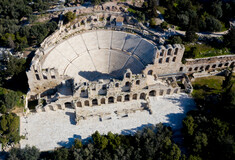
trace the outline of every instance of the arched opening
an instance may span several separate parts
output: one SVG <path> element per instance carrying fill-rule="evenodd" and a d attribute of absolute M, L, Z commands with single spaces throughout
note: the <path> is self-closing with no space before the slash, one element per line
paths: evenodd
<path fill-rule="evenodd" d="M 171 89 L 168 89 L 167 92 L 168 96 L 171 92 Z"/>
<path fill-rule="evenodd" d="M 37 80 L 40 80 L 40 78 L 38 74 L 35 74 Z"/>
<path fill-rule="evenodd" d="M 105 104 L 105 98 L 102 98 L 101 100 L 101 104 Z"/>
<path fill-rule="evenodd" d="M 148 75 L 152 75 L 153 71 L 151 70 L 149 70 L 148 73 Z"/>
<path fill-rule="evenodd" d="M 141 93 L 140 95 L 140 99 L 144 99 L 145 101 L 146 97 L 146 94 L 145 93 Z"/>
<path fill-rule="evenodd" d="M 160 54 L 160 56 L 163 56 L 164 54 L 164 50 L 162 50 Z"/>
<path fill-rule="evenodd" d="M 230 63 L 225 63 L 224 67 L 225 66 L 228 66 L 229 64 Z"/>
<path fill-rule="evenodd" d="M 126 78 L 130 78 L 130 73 L 126 73 Z"/>
<path fill-rule="evenodd" d="M 149 96 L 156 96 L 156 92 L 157 91 L 153 90 L 149 92 Z"/>
<path fill-rule="evenodd" d="M 125 84 L 125 86 L 130 86 L 130 82 L 127 81 Z"/>
<path fill-rule="evenodd" d="M 58 109 L 62 109 L 62 108 L 61 104 L 57 104 Z"/>
<path fill-rule="evenodd" d="M 201 66 L 200 69 L 200 71 L 203 71 L 204 70 L 204 66 Z"/>
<path fill-rule="evenodd" d="M 93 99 L 92 102 L 93 107 L 94 105 L 98 105 L 98 103 L 97 99 Z"/>
<path fill-rule="evenodd" d="M 173 60 L 171 61 L 175 62 L 176 61 L 176 57 L 173 57 Z"/>
<path fill-rule="evenodd" d="M 139 85 L 140 84 L 140 80 L 137 80 L 136 83 L 136 85 Z"/>
<path fill-rule="evenodd" d="M 179 71 L 181 71 L 179 72 L 183 71 L 183 67 L 180 67 Z"/>
<path fill-rule="evenodd" d="M 109 105 L 110 103 L 114 103 L 114 97 L 109 97 L 108 100 Z"/>
<path fill-rule="evenodd" d="M 134 94 L 133 97 L 134 100 L 137 100 L 137 94 Z"/>
<path fill-rule="evenodd" d="M 218 67 L 222 67 L 223 65 L 224 64 L 219 64 Z"/>
<path fill-rule="evenodd" d="M 87 99 L 84 103 L 85 106 L 89 106 L 89 101 Z"/>
<path fill-rule="evenodd" d="M 167 55 L 171 55 L 172 49 L 169 49 Z"/>
<path fill-rule="evenodd" d="M 72 105 L 72 103 L 70 102 L 66 102 L 65 105 L 66 108 L 73 108 Z"/>
<path fill-rule="evenodd" d="M 49 109 L 52 110 L 54 110 L 52 105 L 49 105 Z"/>
<path fill-rule="evenodd" d="M 160 90 L 159 95 L 163 96 L 162 95 L 164 94 L 164 90 Z"/>
<path fill-rule="evenodd" d="M 207 65 L 205 69 L 205 70 L 209 70 L 210 66 L 211 65 Z"/>
<path fill-rule="evenodd" d="M 212 67 L 212 68 L 216 68 L 216 64 L 215 63 Z"/>
<path fill-rule="evenodd" d="M 129 95 L 125 95 L 125 101 L 129 101 L 130 100 L 130 96 Z"/>
<path fill-rule="evenodd" d="M 122 100 L 122 96 L 118 96 L 117 99 L 118 102 L 121 102 Z"/>
<path fill-rule="evenodd" d="M 167 57 L 166 59 L 166 63 L 169 63 L 169 59 L 171 58 Z"/>
<path fill-rule="evenodd" d="M 188 71 L 191 72 L 192 70 L 191 66 Z"/>
<path fill-rule="evenodd" d="M 163 63 L 162 62 L 162 58 L 159 58 L 159 64 Z"/>
<path fill-rule="evenodd" d="M 175 55 L 179 54 L 178 53 L 178 48 L 176 48 L 174 54 Z"/>
<path fill-rule="evenodd" d="M 195 67 L 194 70 L 197 71 L 198 69 L 198 67 Z"/>
<path fill-rule="evenodd" d="M 77 103 L 77 107 L 82 107 L 82 104 L 79 100 Z"/>
<path fill-rule="evenodd" d="M 178 93 L 178 89 L 176 89 L 175 88 L 174 93 Z"/>
<path fill-rule="evenodd" d="M 119 83 L 117 83 L 116 82 L 115 87 L 119 87 Z"/>

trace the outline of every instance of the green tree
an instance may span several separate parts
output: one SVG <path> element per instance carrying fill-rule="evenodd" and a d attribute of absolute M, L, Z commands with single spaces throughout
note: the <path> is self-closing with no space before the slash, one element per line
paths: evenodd
<path fill-rule="evenodd" d="M 26 147 L 22 149 L 16 148 L 11 149 L 9 153 L 9 157 L 8 160 L 37 160 L 39 158 L 40 154 L 39 149 L 37 149 L 37 148 L 33 146 L 34 147 L 29 147 L 27 144 Z"/>
<path fill-rule="evenodd" d="M 70 11 L 66 13 L 65 12 L 64 18 L 65 16 L 64 21 L 65 25 L 66 24 L 73 21 L 76 17 L 76 14 Z"/>
<path fill-rule="evenodd" d="M 220 21 L 215 18 L 211 16 L 206 17 L 206 20 L 205 20 L 207 28 L 207 31 L 211 31 L 212 32 L 216 31 L 220 31 L 222 27 L 221 23 L 220 22 Z"/>
<path fill-rule="evenodd" d="M 227 34 L 223 36 L 224 41 L 223 39 L 223 41 L 225 46 L 228 47 L 229 47 L 233 50 L 235 50 L 235 28 L 233 27 L 231 28 L 230 29 Z"/>
<path fill-rule="evenodd" d="M 194 134 L 194 130 L 197 128 L 197 124 L 194 123 L 194 120 L 192 116 L 187 116 L 183 121 L 183 133 L 186 135 L 192 136 Z"/>
<path fill-rule="evenodd" d="M 187 30 L 185 34 L 185 40 L 188 42 L 193 42 L 197 41 L 198 37 L 195 31 Z"/>

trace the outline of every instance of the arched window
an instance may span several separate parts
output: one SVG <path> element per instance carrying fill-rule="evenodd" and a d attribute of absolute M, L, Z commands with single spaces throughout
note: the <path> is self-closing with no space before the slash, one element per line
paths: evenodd
<path fill-rule="evenodd" d="M 145 101 L 146 95 L 145 93 L 141 93 L 140 95 L 140 99 L 144 99 Z"/>
<path fill-rule="evenodd" d="M 130 73 L 126 73 L 126 78 L 130 78 Z"/>
<path fill-rule="evenodd" d="M 169 59 L 171 58 L 167 57 L 166 59 L 166 63 L 169 63 Z"/>
<path fill-rule="evenodd" d="M 93 99 L 92 101 L 92 105 L 98 105 L 98 103 L 97 99 Z"/>
<path fill-rule="evenodd" d="M 148 73 L 148 75 L 152 75 L 153 71 L 151 70 L 149 70 Z"/>
<path fill-rule="evenodd" d="M 136 83 L 136 85 L 140 85 L 140 80 L 137 80 Z"/>
<path fill-rule="evenodd" d="M 157 91 L 153 90 L 149 92 L 149 96 L 156 96 L 156 92 Z"/>
<path fill-rule="evenodd" d="M 105 98 L 102 98 L 101 100 L 101 104 L 105 104 Z"/>
<path fill-rule="evenodd" d="M 183 67 L 180 67 L 179 71 L 183 71 Z"/>
<path fill-rule="evenodd" d="M 134 94 L 133 97 L 134 100 L 137 100 L 137 94 Z"/>
<path fill-rule="evenodd" d="M 130 96 L 129 95 L 125 95 L 125 101 L 129 101 L 130 100 Z"/>
<path fill-rule="evenodd" d="M 109 97 L 108 99 L 108 103 L 114 103 L 114 97 Z"/>

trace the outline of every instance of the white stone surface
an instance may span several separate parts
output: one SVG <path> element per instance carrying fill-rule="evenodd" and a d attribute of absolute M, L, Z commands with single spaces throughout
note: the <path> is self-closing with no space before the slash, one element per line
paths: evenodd
<path fill-rule="evenodd" d="M 148 111 L 138 112 L 129 115 L 128 117 L 120 118 L 115 117 L 109 120 L 100 121 L 97 117 L 83 121 L 79 125 L 75 125 L 74 116 L 74 110 L 70 109 L 37 113 L 29 115 L 28 118 L 21 117 L 20 123 L 21 127 L 20 135 L 26 135 L 26 139 L 20 141 L 21 147 L 25 147 L 26 143 L 27 144 L 38 147 L 42 151 L 51 150 L 56 147 L 65 146 L 70 146 L 73 142 L 75 138 L 79 138 L 85 140 L 91 136 L 96 130 L 105 135 L 108 131 L 112 131 L 113 133 L 132 134 L 146 126 L 154 125 L 160 122 L 168 124 L 175 129 L 181 128 L 181 121 L 185 116 L 186 112 L 195 108 L 195 104 L 193 99 L 188 97 L 186 94 L 175 95 L 162 97 L 151 97 L 150 102 L 153 113 L 150 115 Z M 119 103 L 110 105 L 98 106 L 105 108 L 105 107 L 114 108 L 114 112 L 116 107 L 123 106 L 127 107 L 142 101 L 133 101 L 126 103 Z"/>

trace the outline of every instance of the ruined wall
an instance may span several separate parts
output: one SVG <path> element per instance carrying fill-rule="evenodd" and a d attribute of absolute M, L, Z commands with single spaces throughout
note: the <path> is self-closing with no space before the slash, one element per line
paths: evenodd
<path fill-rule="evenodd" d="M 234 65 L 235 59 L 235 55 L 223 55 L 225 56 L 220 56 L 204 58 L 192 59 L 187 59 L 185 65 L 182 66 L 179 71 L 182 72 L 188 73 L 199 72 L 208 71 L 212 71 L 220 69 L 222 69 L 230 67 L 232 68 Z"/>

